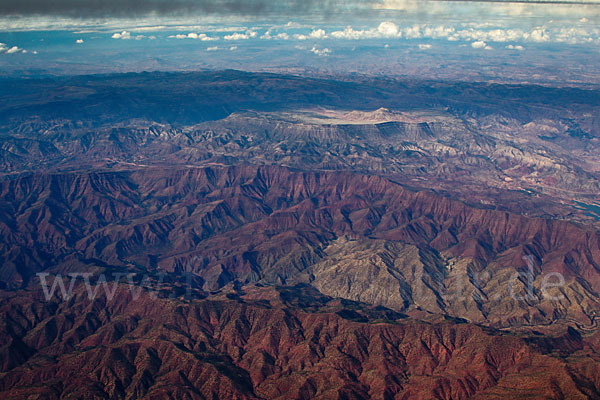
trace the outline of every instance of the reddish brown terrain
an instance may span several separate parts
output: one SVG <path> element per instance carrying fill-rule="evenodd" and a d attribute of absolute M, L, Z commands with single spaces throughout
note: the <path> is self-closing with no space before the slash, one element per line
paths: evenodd
<path fill-rule="evenodd" d="M 202 290 L 216 290 L 232 282 L 274 284 L 310 283 L 324 294 L 403 310 L 417 308 L 436 313 L 443 313 L 496 327 L 552 323 L 567 317 L 584 326 L 595 326 L 599 298 L 594 288 L 600 284 L 600 233 L 562 221 L 534 219 L 499 211 L 474 208 L 433 193 L 411 191 L 385 178 L 338 172 L 294 172 L 282 167 L 244 167 L 173 169 L 145 169 L 121 172 L 52 174 L 18 178 L 3 183 L 0 190 L 4 215 L 2 228 L 3 280 L 5 287 L 36 286 L 35 273 L 42 271 L 53 274 L 100 268 L 138 273 L 145 271 L 194 274 Z M 513 281 L 517 292 L 524 289 L 521 281 L 510 276 L 528 268 L 524 257 L 531 256 L 533 280 L 533 299 L 515 302 L 508 292 Z M 540 291 L 545 275 L 560 272 L 567 282 L 560 290 L 561 301 L 549 301 Z"/>
<path fill-rule="evenodd" d="M 0 95 L 12 103 L 0 107 L 0 173 L 0 398 L 19 399 L 505 399 L 600 399 L 600 211 L 598 155 L 598 91 L 440 83 L 339 82 L 226 71 L 218 74 L 134 75 L 20 83 Z"/>
<path fill-rule="evenodd" d="M 4 398 L 20 399 L 39 398 L 161 398 L 302 399 L 313 398 L 386 399 L 437 398 L 441 399 L 564 398 L 575 399 L 596 398 L 600 386 L 599 341 L 597 335 L 584 338 L 572 329 L 555 339 L 562 347 L 561 353 L 550 352 L 553 344 L 542 339 L 528 339 L 456 321 L 420 322 L 383 309 L 324 297 L 307 288 L 265 288 L 250 286 L 242 292 L 228 291 L 229 296 L 215 295 L 205 300 L 181 301 L 144 295 L 133 301 L 129 289 L 121 286 L 114 301 L 88 301 L 84 292 L 77 291 L 68 302 L 39 303 L 40 299 L 23 293 L 2 298 L 1 309 L 3 323 L 0 331 L 5 338 L 1 358 L 0 392 Z"/>

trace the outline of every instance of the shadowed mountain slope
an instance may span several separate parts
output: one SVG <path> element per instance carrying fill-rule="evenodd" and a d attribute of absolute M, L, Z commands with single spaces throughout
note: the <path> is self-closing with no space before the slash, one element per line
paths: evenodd
<path fill-rule="evenodd" d="M 600 237 L 597 231 L 578 227 L 567 222 L 529 218 L 504 212 L 476 208 L 427 192 L 413 192 L 385 178 L 338 172 L 296 172 L 280 167 L 249 167 L 157 169 L 82 174 L 36 175 L 8 180 L 0 184 L 2 276 L 5 287 L 26 286 L 36 272 L 66 273 L 108 266 L 132 272 L 147 271 L 177 273 L 191 272 L 202 280 L 202 289 L 215 290 L 231 282 L 278 284 L 311 283 L 324 293 L 402 310 L 415 307 L 499 326 L 552 322 L 571 317 L 584 326 L 594 324 L 599 298 L 594 288 L 600 283 Z M 547 274 L 561 272 L 568 284 L 552 295 L 561 297 L 560 301 L 548 300 L 549 294 L 542 291 Z M 532 274 L 532 298 L 518 302 L 509 295 L 528 289 L 527 283 L 513 275 L 530 269 Z"/>

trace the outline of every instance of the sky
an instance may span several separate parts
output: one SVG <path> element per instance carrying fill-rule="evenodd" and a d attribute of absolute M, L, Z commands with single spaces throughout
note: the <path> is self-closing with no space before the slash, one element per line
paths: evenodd
<path fill-rule="evenodd" d="M 537 0 L 514 2 L 505 1 L 361 0 L 305 0 L 301 1 L 237 0 L 0 0 L 0 75 L 50 75 L 165 70 L 235 69 L 303 74 L 345 74 L 386 75 L 432 79 L 455 79 L 543 83 L 557 85 L 596 85 L 600 83 L 600 2 L 591 0 Z"/>

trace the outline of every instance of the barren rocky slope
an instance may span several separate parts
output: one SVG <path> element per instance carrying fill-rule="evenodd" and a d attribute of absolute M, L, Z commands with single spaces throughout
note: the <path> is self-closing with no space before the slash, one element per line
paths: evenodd
<path fill-rule="evenodd" d="M 585 326 L 595 325 L 600 298 L 594 288 L 600 284 L 600 235 L 597 230 L 578 227 L 568 222 L 529 218 L 504 212 L 475 208 L 435 194 L 411 191 L 385 178 L 338 172 L 295 172 L 282 167 L 246 167 L 147 169 L 120 172 L 35 175 L 6 181 L 0 186 L 2 277 L 5 287 L 22 287 L 32 283 L 36 272 L 66 273 L 103 267 L 134 272 L 148 271 L 176 273 L 191 272 L 200 279 L 203 290 L 215 290 L 233 281 L 278 284 L 311 283 L 325 294 L 403 310 L 415 307 L 501 327 L 551 323 L 568 317 Z M 557 302 L 540 292 L 547 274 L 559 272 L 566 278 L 566 285 L 551 296 L 561 296 Z M 515 301 L 509 293 L 521 293 L 528 286 L 512 275 L 532 268 L 533 299 Z"/>
<path fill-rule="evenodd" d="M 41 398 L 124 399 L 128 398 L 251 399 L 388 399 L 433 398 L 439 399 L 564 398 L 574 399 L 599 398 L 598 337 L 583 338 L 572 329 L 555 340 L 561 343 L 562 355 L 548 354 L 551 344 L 539 339 L 527 339 L 453 321 L 429 323 L 415 321 L 382 309 L 372 309 L 363 304 L 336 301 L 303 288 L 260 288 L 250 286 L 244 292 L 234 291 L 206 300 L 182 301 L 145 295 L 134 300 L 128 287 L 121 287 L 112 302 L 100 299 L 90 303 L 82 287 L 68 302 L 40 303 L 32 293 L 5 295 L 0 303 L 2 343 L 0 385 L 0 395 L 13 399 Z"/>

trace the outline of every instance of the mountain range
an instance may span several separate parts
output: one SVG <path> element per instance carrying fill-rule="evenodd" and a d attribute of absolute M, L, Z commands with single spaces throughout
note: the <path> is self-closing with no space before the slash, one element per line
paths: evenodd
<path fill-rule="evenodd" d="M 399 399 L 600 398 L 600 292 L 600 152 L 600 92 L 591 89 L 347 77 L 336 80 L 231 71 L 192 73 L 152 73 L 34 79 L 3 79 L 0 84 L 0 310 L 0 392 L 4 398 L 195 398 Z M 87 284 L 99 286 L 107 279 L 115 293 L 93 297 Z M 52 295 L 44 297 L 44 284 L 53 287 Z"/>

